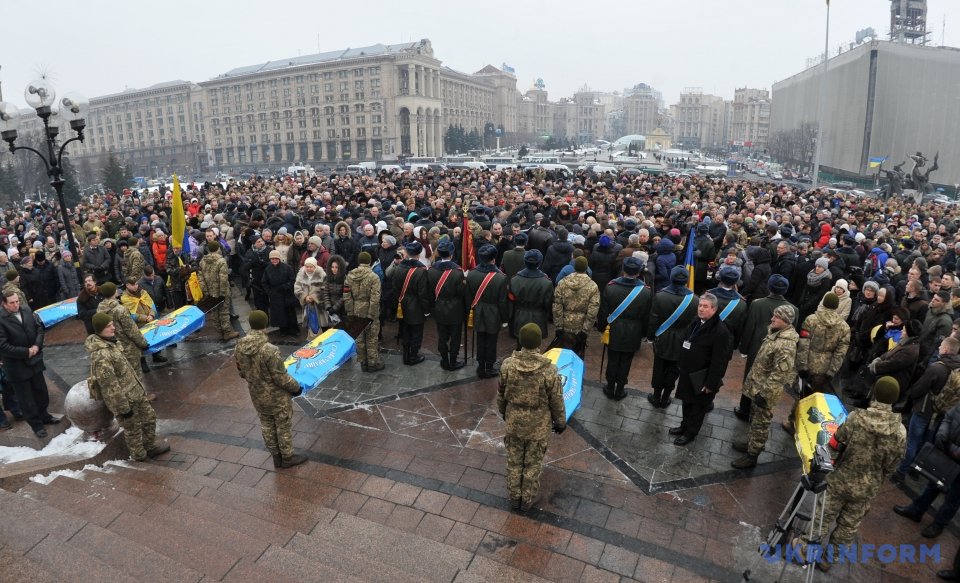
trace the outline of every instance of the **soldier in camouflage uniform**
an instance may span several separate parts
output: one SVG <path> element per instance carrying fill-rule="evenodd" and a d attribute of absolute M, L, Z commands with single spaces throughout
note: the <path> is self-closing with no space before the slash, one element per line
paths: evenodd
<path fill-rule="evenodd" d="M 131 317 L 129 310 L 122 305 L 116 297 L 117 287 L 113 282 L 106 282 L 100 286 L 99 291 L 104 300 L 97 306 L 97 313 L 103 312 L 110 314 L 116 327 L 116 337 L 126 358 L 141 384 L 143 380 L 142 371 L 140 367 L 142 352 L 148 348 L 148 344 Z"/>
<path fill-rule="evenodd" d="M 307 461 L 304 455 L 294 453 L 291 430 L 293 411 L 290 397 L 299 395 L 302 391 L 297 381 L 287 373 L 278 348 L 268 342 L 264 332 L 269 318 L 264 311 L 255 310 L 249 314 L 250 333 L 237 342 L 235 356 L 239 375 L 247 381 L 251 399 L 260 419 L 265 446 L 272 455 L 274 466 L 278 468 L 292 467 Z M 222 260 L 219 254 L 214 254 Z"/>
<path fill-rule="evenodd" d="M 230 299 L 229 276 L 228 265 L 220 252 L 220 245 L 218 241 L 207 242 L 208 252 L 200 261 L 199 281 L 203 296 L 220 299 L 223 301 L 214 309 L 215 313 L 214 319 L 224 342 L 239 337 L 239 333 L 233 329 L 230 321 L 229 304 Z"/>
<path fill-rule="evenodd" d="M 587 337 L 590 329 L 595 326 L 600 304 L 600 294 L 597 284 L 586 274 L 588 263 L 586 257 L 578 257 L 574 262 L 574 273 L 564 278 L 557 287 L 554 294 L 553 313 L 553 320 L 557 328 L 557 337 L 568 334 L 576 337 L 574 352 L 583 358 L 585 353 Z"/>
<path fill-rule="evenodd" d="M 380 314 L 381 282 L 377 274 L 371 270 L 371 255 L 365 251 L 358 254 L 358 267 L 348 272 L 344 281 L 343 292 L 344 305 L 347 316 L 370 319 L 370 324 L 356 339 L 356 349 L 361 361 L 361 367 L 364 372 L 376 372 L 384 369 L 379 350 Z"/>
<path fill-rule="evenodd" d="M 903 426 L 900 415 L 892 411 L 891 404 L 897 401 L 899 394 L 899 384 L 894 378 L 886 376 L 878 378 L 874 385 L 875 401 L 866 409 L 855 409 L 847 417 L 845 421 L 837 430 L 831 443 L 837 442 L 842 453 L 836 464 L 836 470 L 827 476 L 828 486 L 825 493 L 824 527 L 828 529 L 836 520 L 836 526 L 829 538 L 830 545 L 842 545 L 851 544 L 862 520 L 885 479 L 893 473 L 905 452 L 906 442 L 906 430 Z M 816 565 L 822 570 L 828 570 L 831 564 L 824 559 Z M 817 508 L 814 515 L 819 515 L 821 508 Z"/>
<path fill-rule="evenodd" d="M 539 482 L 551 427 L 558 435 L 566 429 L 566 420 L 560 376 L 555 365 L 538 352 L 542 337 L 539 326 L 531 322 L 521 328 L 518 334 L 522 349 L 503 361 L 500 371 L 500 378 L 497 401 L 498 408 L 507 425 L 504 441 L 507 452 L 507 483 L 512 509 L 526 512 L 531 508 L 539 491 Z"/>
<path fill-rule="evenodd" d="M 747 454 L 731 463 L 734 468 L 743 469 L 754 467 L 757 463 L 757 459 L 769 436 L 769 428 L 775 407 L 785 386 L 792 383 L 794 378 L 794 366 L 799 336 L 793 326 L 796 315 L 796 309 L 790 304 L 783 304 L 775 308 L 765 337 L 743 384 L 743 393 L 751 399 L 750 428 L 747 443 L 734 442 L 733 449 Z"/>
<path fill-rule="evenodd" d="M 144 272 L 145 260 L 138 248 L 138 241 L 134 238 L 130 238 L 128 242 L 129 246 L 124 253 L 124 261 L 122 271 L 123 281 L 133 278 L 138 281 L 144 276 Z"/>
<path fill-rule="evenodd" d="M 5 295 L 9 291 L 14 291 L 18 296 L 22 305 L 27 307 L 28 303 L 27 297 L 20 287 L 20 276 L 16 269 L 9 269 L 5 275 L 7 281 L 0 292 Z"/>
<path fill-rule="evenodd" d="M 828 292 L 824 296 L 816 311 L 805 319 L 801 327 L 796 363 L 796 368 L 804 383 L 802 398 L 814 392 L 832 392 L 832 379 L 839 370 L 848 351 L 850 340 L 849 326 L 836 311 L 840 299 L 832 292 Z M 784 429 L 793 434 L 794 427 L 792 411 L 790 417 L 783 425 Z"/>
<path fill-rule="evenodd" d="M 131 456 L 134 460 L 141 461 L 158 456 L 170 450 L 170 446 L 164 442 L 156 443 L 156 413 L 148 401 L 147 394 L 134 366 L 130 364 L 117 340 L 114 319 L 110 313 L 99 312 L 91 318 L 95 333 L 88 336 L 84 343 L 90 359 L 90 394 L 100 398 L 117 419 L 124 431 L 124 437 Z M 130 316 L 122 316 L 128 321 Z"/>

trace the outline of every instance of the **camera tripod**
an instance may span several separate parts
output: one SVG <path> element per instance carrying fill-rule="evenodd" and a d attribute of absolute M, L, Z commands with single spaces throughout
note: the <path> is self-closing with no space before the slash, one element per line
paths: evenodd
<path fill-rule="evenodd" d="M 806 583 L 812 583 L 815 571 L 816 554 L 809 556 L 807 550 L 809 546 L 822 544 L 823 522 L 826 500 L 826 474 L 830 471 L 824 468 L 803 475 L 772 529 L 758 549 L 760 555 L 752 566 L 761 558 L 772 562 L 778 559 L 783 563 L 777 581 L 782 581 L 787 565 L 797 560 L 802 567 L 806 569 L 805 579 Z M 752 569 L 748 568 L 743 574 L 743 581 L 751 581 Z"/>

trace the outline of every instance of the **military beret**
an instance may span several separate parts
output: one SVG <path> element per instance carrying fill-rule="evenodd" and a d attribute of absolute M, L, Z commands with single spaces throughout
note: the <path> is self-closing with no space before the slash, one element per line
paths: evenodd
<path fill-rule="evenodd" d="M 479 248 L 478 254 L 478 258 L 483 262 L 489 262 L 495 260 L 497 256 L 497 251 L 496 247 L 490 244 L 486 244 Z"/>
<path fill-rule="evenodd" d="M 420 254 L 423 250 L 422 244 L 417 241 L 412 241 L 404 244 L 404 248 L 407 253 L 412 256 L 416 256 Z"/>
<path fill-rule="evenodd" d="M 527 267 L 532 268 L 537 268 L 541 263 L 543 259 L 542 253 L 536 249 L 525 251 L 523 259 L 524 263 Z"/>
<path fill-rule="evenodd" d="M 112 298 L 116 294 L 117 288 L 115 283 L 109 282 L 105 282 L 99 286 L 98 290 L 100 294 L 103 298 Z"/>
<path fill-rule="evenodd" d="M 718 277 L 721 282 L 730 285 L 737 283 L 740 279 L 741 273 L 738 268 L 728 265 L 724 265 L 718 272 Z"/>
<path fill-rule="evenodd" d="M 367 265 L 371 264 L 372 260 L 370 253 L 363 251 L 358 254 L 358 263 L 363 265 Z"/>
<path fill-rule="evenodd" d="M 542 333 L 538 324 L 531 322 L 523 326 L 518 333 L 519 341 L 521 347 L 529 349 L 538 349 L 542 341 Z"/>
<path fill-rule="evenodd" d="M 100 334 L 103 330 L 109 323 L 113 322 L 113 318 L 109 313 L 105 312 L 98 312 L 93 315 L 92 320 L 92 324 L 96 334 Z"/>
<path fill-rule="evenodd" d="M 252 330 L 262 330 L 267 327 L 268 317 L 266 313 L 260 310 L 255 310 L 249 313 L 248 320 Z"/>
<path fill-rule="evenodd" d="M 440 241 L 437 247 L 438 254 L 444 257 L 451 257 L 455 249 L 453 242 L 448 239 Z"/>
<path fill-rule="evenodd" d="M 642 268 L 642 262 L 638 259 L 634 257 L 628 257 L 623 261 L 622 268 L 624 274 L 628 275 L 635 276 L 639 274 Z"/>

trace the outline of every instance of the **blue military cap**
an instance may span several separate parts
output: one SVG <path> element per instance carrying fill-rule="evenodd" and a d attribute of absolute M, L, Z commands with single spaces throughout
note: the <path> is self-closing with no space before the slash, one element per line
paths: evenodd
<path fill-rule="evenodd" d="M 481 262 L 487 263 L 496 259 L 497 255 L 497 248 L 490 244 L 486 244 L 479 248 L 478 257 Z"/>
<path fill-rule="evenodd" d="M 437 247 L 438 254 L 445 257 L 451 257 L 455 249 L 453 242 L 448 239 L 440 241 Z"/>
<path fill-rule="evenodd" d="M 741 274 L 740 270 L 734 266 L 724 265 L 717 273 L 718 278 L 722 283 L 730 285 L 735 284 L 739 281 Z"/>
<path fill-rule="evenodd" d="M 622 268 L 625 275 L 635 276 L 639 274 L 641 270 L 643 265 L 641 261 L 634 257 L 628 257 L 623 261 Z"/>
<path fill-rule="evenodd" d="M 404 248 L 409 255 L 419 255 L 423 250 L 423 246 L 417 241 L 412 241 L 404 244 Z"/>
<path fill-rule="evenodd" d="M 528 237 L 526 233 L 521 232 L 514 236 L 513 239 L 515 246 L 525 247 L 528 241 Z"/>
<path fill-rule="evenodd" d="M 537 268 L 541 263 L 543 259 L 542 253 L 536 249 L 526 251 L 523 258 L 526 266 L 532 268 Z"/>

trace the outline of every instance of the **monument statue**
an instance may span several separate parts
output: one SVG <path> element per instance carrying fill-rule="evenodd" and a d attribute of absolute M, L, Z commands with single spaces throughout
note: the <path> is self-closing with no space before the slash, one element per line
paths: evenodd
<path fill-rule="evenodd" d="M 884 170 L 888 182 L 884 194 L 884 198 L 888 199 L 892 196 L 903 196 L 903 191 L 905 176 L 902 167 L 906 161 L 894 166 L 892 170 Z"/>
<path fill-rule="evenodd" d="M 922 169 L 926 166 L 927 158 L 919 151 L 914 155 L 909 157 L 915 164 L 912 170 L 909 182 L 909 187 L 914 189 L 923 194 L 932 192 L 933 188 L 929 183 L 930 174 L 939 169 L 938 162 L 939 153 L 936 154 L 933 160 L 933 164 L 925 171 Z"/>

